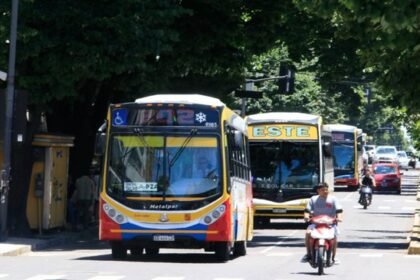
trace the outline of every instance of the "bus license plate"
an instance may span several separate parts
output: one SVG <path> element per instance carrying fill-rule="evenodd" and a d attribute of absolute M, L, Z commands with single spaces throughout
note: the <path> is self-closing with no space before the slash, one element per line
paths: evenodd
<path fill-rule="evenodd" d="M 287 209 L 273 209 L 273 213 L 286 213 L 287 211 Z"/>
<path fill-rule="evenodd" d="M 154 235 L 153 237 L 153 241 L 164 242 L 176 241 L 175 240 L 175 236 L 173 235 Z"/>

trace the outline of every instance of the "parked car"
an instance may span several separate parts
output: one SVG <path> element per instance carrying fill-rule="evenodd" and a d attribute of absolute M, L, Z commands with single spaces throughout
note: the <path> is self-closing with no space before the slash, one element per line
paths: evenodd
<path fill-rule="evenodd" d="M 374 145 L 366 145 L 364 146 L 368 156 L 368 162 L 369 164 L 373 163 L 373 161 L 374 159 L 376 146 Z"/>
<path fill-rule="evenodd" d="M 376 186 L 374 187 L 374 191 L 390 191 L 395 192 L 399 194 L 401 193 L 401 175 L 404 175 L 400 171 L 398 164 L 394 163 L 376 163 L 372 165 L 372 169 L 375 181 Z"/>
<path fill-rule="evenodd" d="M 397 152 L 398 158 L 398 164 L 401 169 L 405 169 L 408 170 L 410 160 L 405 151 L 399 151 Z"/>
<path fill-rule="evenodd" d="M 398 164 L 398 157 L 397 150 L 395 146 L 377 146 L 375 151 L 374 162 L 375 163 L 394 163 Z"/>

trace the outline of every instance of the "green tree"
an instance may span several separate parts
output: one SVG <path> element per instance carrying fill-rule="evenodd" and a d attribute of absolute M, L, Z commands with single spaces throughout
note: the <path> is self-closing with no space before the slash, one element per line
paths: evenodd
<path fill-rule="evenodd" d="M 355 51 L 365 69 L 369 69 L 384 91 L 393 94 L 395 100 L 406 106 L 410 112 L 419 112 L 420 98 L 418 94 L 419 90 L 420 78 L 417 74 L 420 69 L 420 62 L 419 25 L 418 16 L 420 8 L 416 0 L 399 1 L 393 0 L 386 1 L 366 0 L 304 1 L 300 0 L 294 0 L 298 7 L 306 12 L 330 21 L 332 25 L 336 27 L 334 37 L 339 40 L 354 40 L 356 47 Z"/>

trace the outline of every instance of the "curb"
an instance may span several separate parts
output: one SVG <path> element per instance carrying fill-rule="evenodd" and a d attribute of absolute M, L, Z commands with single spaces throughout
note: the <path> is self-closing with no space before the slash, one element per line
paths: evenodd
<path fill-rule="evenodd" d="M 410 240 L 408 250 L 408 254 L 411 255 L 420 255 L 420 209 L 416 209 L 415 211 L 416 211 L 414 215 L 414 220 L 412 229 L 412 233 L 410 237 Z M 417 190 L 417 195 L 416 197 L 417 201 L 420 201 L 420 185 L 418 185 Z"/>
<path fill-rule="evenodd" d="M 93 227 L 85 231 L 79 232 L 63 232 L 60 234 L 50 237 L 46 236 L 43 238 L 28 238 L 10 237 L 7 239 L 7 243 L 0 243 L 0 256 L 16 256 L 30 252 L 42 250 L 46 249 L 50 247 L 58 246 L 68 244 L 77 240 L 97 233 L 98 231 L 97 227 Z"/>

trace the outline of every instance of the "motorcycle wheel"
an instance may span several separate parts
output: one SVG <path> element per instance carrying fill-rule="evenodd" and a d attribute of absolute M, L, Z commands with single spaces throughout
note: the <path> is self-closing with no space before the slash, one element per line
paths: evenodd
<path fill-rule="evenodd" d="M 324 261 L 325 247 L 319 247 L 318 250 L 317 258 L 318 268 L 318 275 L 320 275 L 324 274 Z"/>

